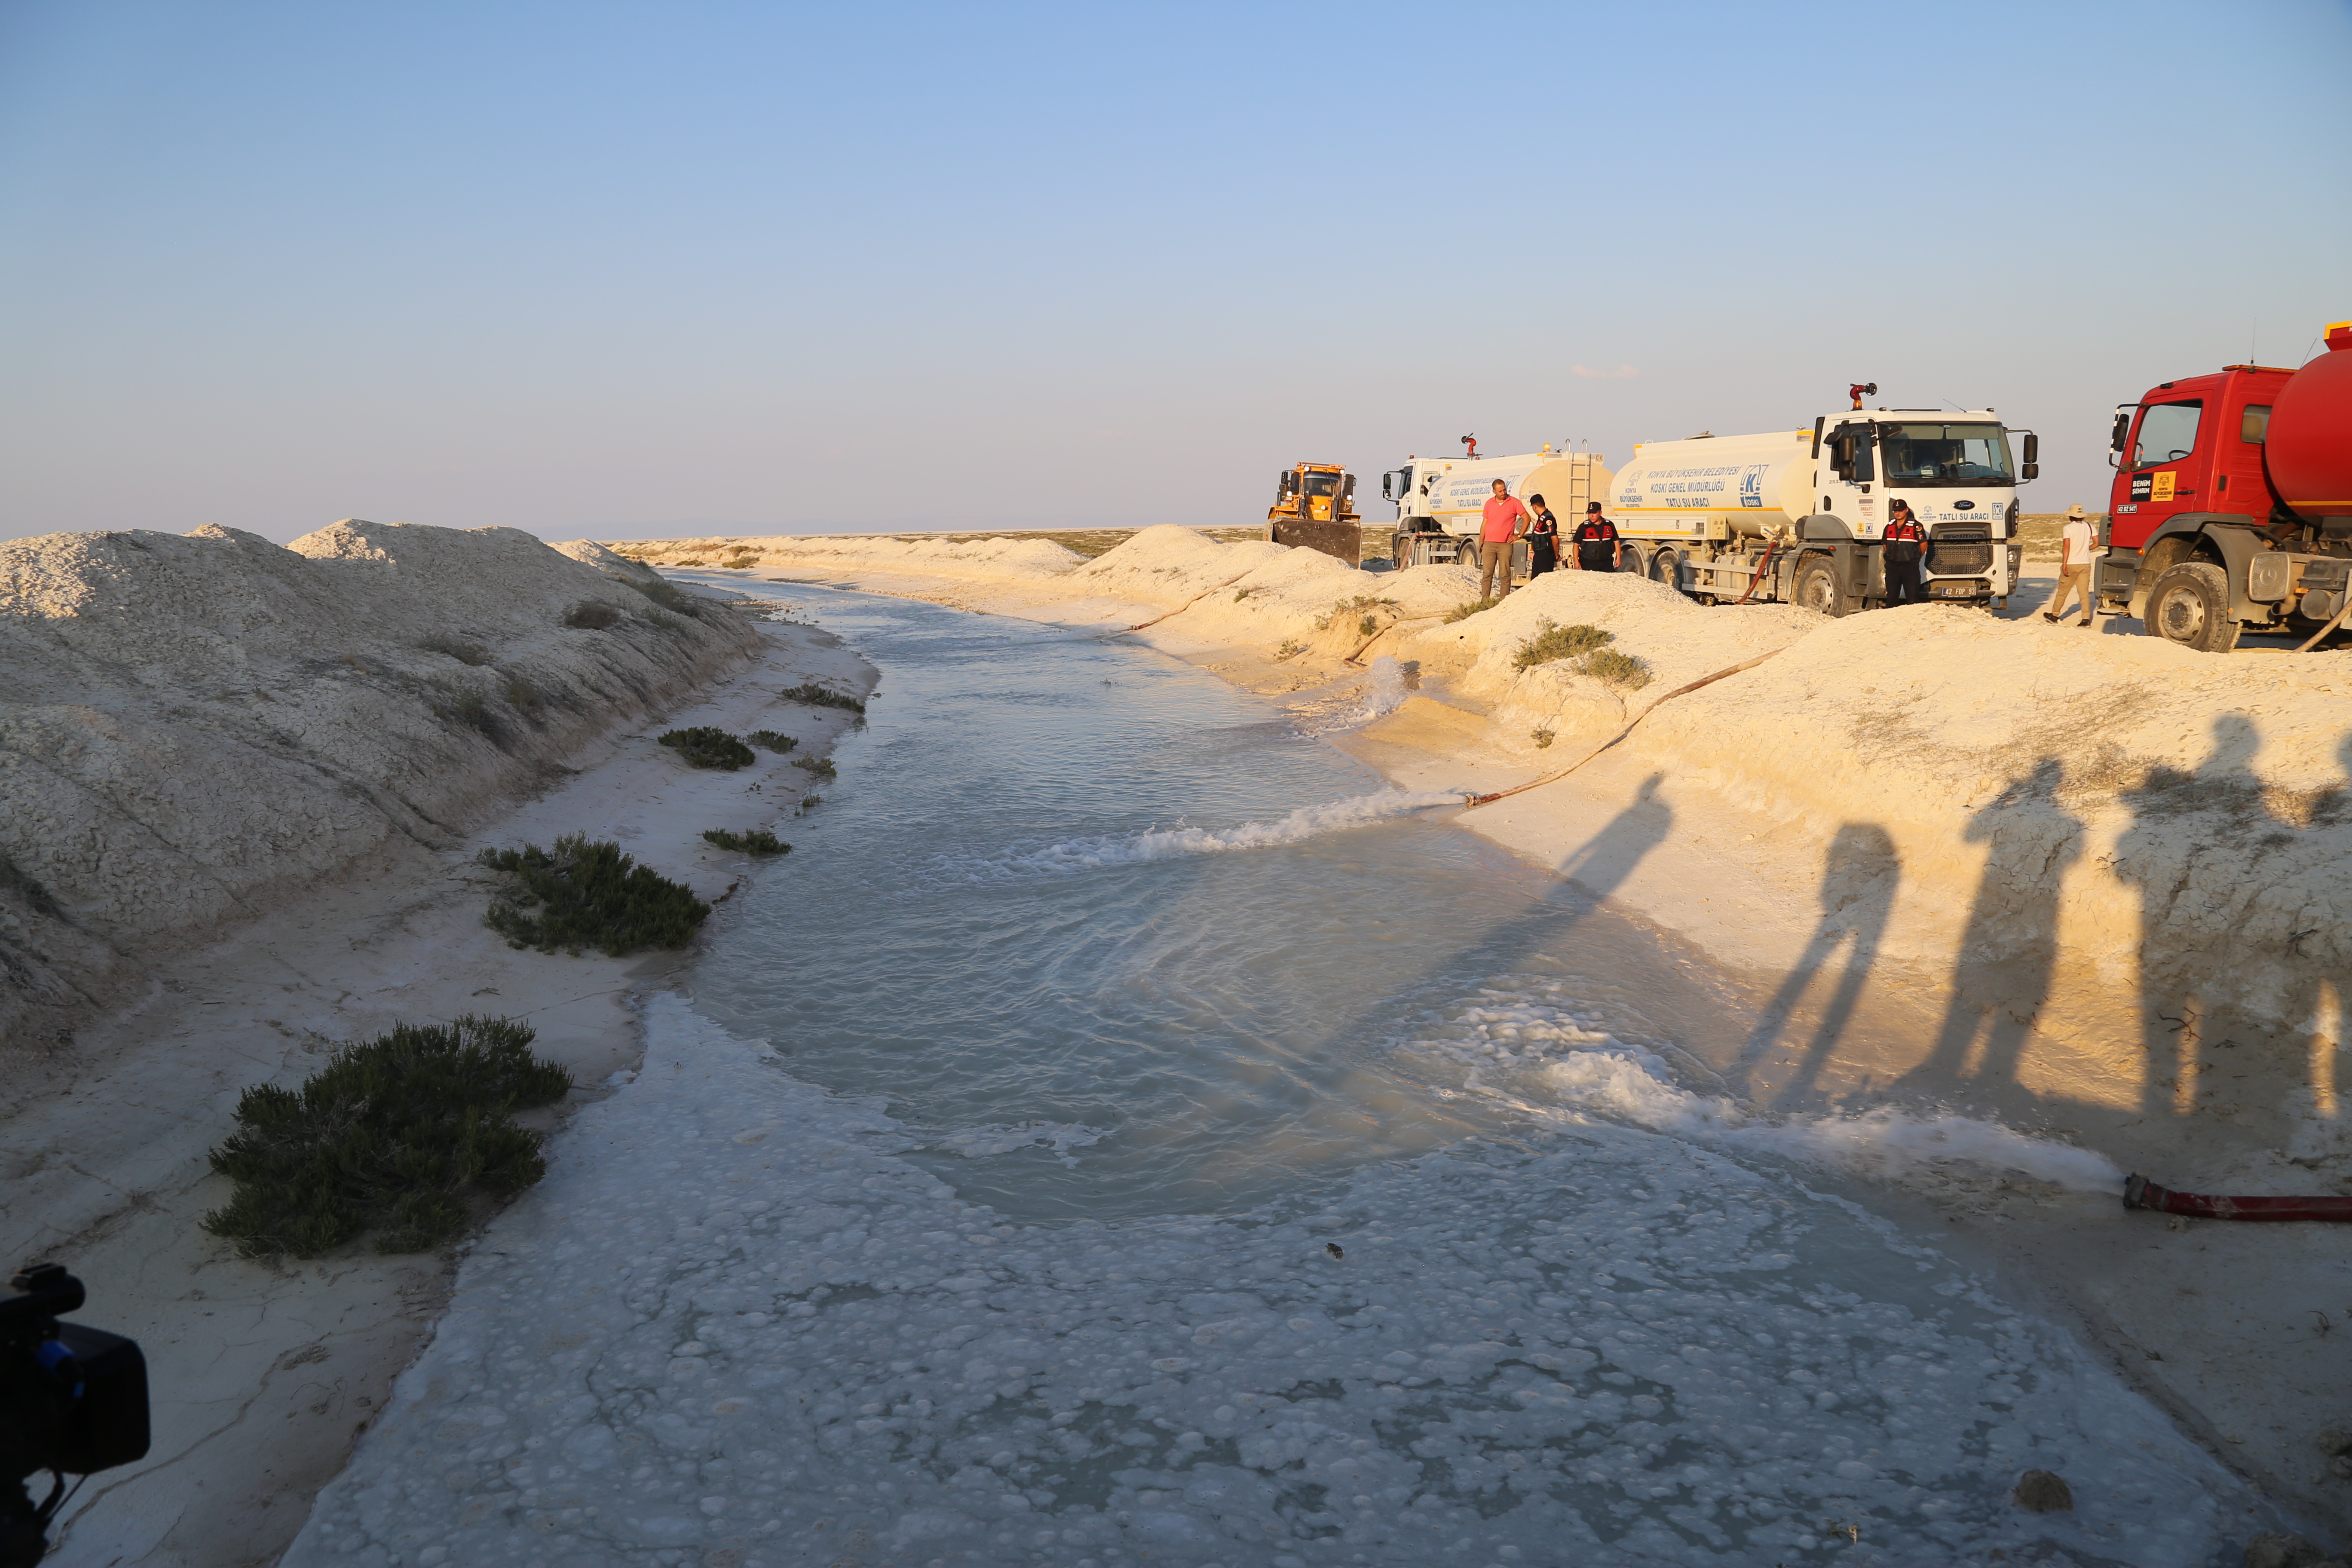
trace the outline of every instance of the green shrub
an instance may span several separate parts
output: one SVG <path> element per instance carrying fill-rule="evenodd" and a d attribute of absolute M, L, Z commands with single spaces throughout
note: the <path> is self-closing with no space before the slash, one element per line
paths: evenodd
<path fill-rule="evenodd" d="M 1653 678 L 1643 660 L 1613 649 L 1602 648 L 1586 655 L 1578 665 L 1581 672 L 1609 686 L 1628 690 L 1639 689 L 1650 683 Z"/>
<path fill-rule="evenodd" d="M 238 1184 L 227 1204 L 201 1220 L 204 1230 L 233 1241 L 243 1258 L 317 1257 L 375 1227 L 377 1252 L 424 1251 L 457 1235 L 471 1218 L 475 1195 L 508 1200 L 544 1174 L 541 1135 L 514 1125 L 511 1110 L 557 1100 L 572 1087 L 563 1068 L 529 1053 L 534 1031 L 515 1020 L 466 1016 L 450 1025 L 399 1026 L 376 1039 L 340 1050 L 298 1090 L 263 1085 L 245 1091 L 234 1114 L 239 1130 L 209 1154 L 212 1169 Z"/>
<path fill-rule="evenodd" d="M 495 741 L 500 737 L 501 728 L 497 718 L 490 710 L 486 698 L 478 691 L 468 689 L 457 691 L 435 705 L 435 711 L 444 721 L 470 727 Z"/>
<path fill-rule="evenodd" d="M 1365 615 L 1359 622 L 1358 630 L 1360 636 L 1370 637 L 1378 631 L 1380 624 L 1377 617 L 1371 615 Z"/>
<path fill-rule="evenodd" d="M 866 711 L 866 704 L 858 700 L 812 682 L 780 693 L 784 699 L 810 705 L 843 710 L 863 716 Z"/>
<path fill-rule="evenodd" d="M 1370 595 L 1359 595 L 1336 602 L 1330 610 L 1314 622 L 1314 630 L 1326 630 L 1342 616 L 1362 611 L 1398 607 L 1399 601 Z M 1375 618 L 1370 616 L 1365 616 L 1367 622 Z"/>
<path fill-rule="evenodd" d="M 802 757 L 793 759 L 793 765 L 806 770 L 814 776 L 829 780 L 837 776 L 836 767 L 830 758 Z"/>
<path fill-rule="evenodd" d="M 796 738 L 769 730 L 751 731 L 747 738 L 751 744 L 779 754 L 788 753 L 796 744 Z"/>
<path fill-rule="evenodd" d="M 1501 603 L 1501 598 L 1497 596 L 1473 601 L 1462 602 L 1444 616 L 1444 624 L 1454 624 L 1489 609 Z"/>
<path fill-rule="evenodd" d="M 573 608 L 564 618 L 563 625 L 577 629 L 605 629 L 622 619 L 621 612 L 613 605 L 598 603 L 586 603 Z"/>
<path fill-rule="evenodd" d="M 683 634 L 690 629 L 687 620 L 660 609 L 655 608 L 646 612 L 646 620 L 663 631 L 677 634 Z"/>
<path fill-rule="evenodd" d="M 1554 743 L 1557 736 L 1553 731 L 1544 728 L 1538 728 L 1530 731 L 1530 738 L 1538 749 L 1547 749 Z"/>
<path fill-rule="evenodd" d="M 1306 650 L 1306 645 L 1297 639 L 1286 638 L 1278 647 L 1273 658 L 1277 661 L 1286 660 Z"/>
<path fill-rule="evenodd" d="M 803 796 L 801 802 L 801 808 L 804 811 L 822 804 L 822 797 L 814 795 Z"/>
<path fill-rule="evenodd" d="M 1513 663 L 1521 671 L 1547 662 L 1586 655 L 1614 641 L 1612 632 L 1584 625 L 1562 627 L 1546 622 L 1538 634 L 1522 644 Z"/>
<path fill-rule="evenodd" d="M 439 653 L 468 666 L 478 667 L 489 664 L 491 657 L 488 649 L 479 645 L 444 635 L 436 635 L 424 639 L 418 645 L 423 650 Z"/>
<path fill-rule="evenodd" d="M 509 876 L 509 886 L 494 899 L 484 921 L 515 945 L 550 952 L 562 949 L 574 955 L 592 945 L 615 957 L 646 948 L 673 949 L 685 946 L 710 910 L 688 889 L 637 864 L 614 842 L 590 842 L 583 833 L 558 837 L 551 852 L 528 844 L 520 850 L 483 850 L 478 862 Z"/>
<path fill-rule="evenodd" d="M 705 830 L 700 836 L 707 841 L 720 848 L 760 856 L 772 856 L 789 853 L 793 846 L 778 839 L 770 830 L 759 829 L 740 834 L 726 830 Z"/>
<path fill-rule="evenodd" d="M 632 580 L 626 584 L 636 589 L 662 610 L 690 618 L 699 617 L 700 608 L 697 597 L 666 581 L 651 582 L 638 582 Z"/>
<path fill-rule="evenodd" d="M 756 760 L 752 750 L 740 740 L 720 729 L 708 725 L 670 731 L 658 737 L 658 744 L 675 750 L 688 765 L 698 768 L 737 771 Z"/>
<path fill-rule="evenodd" d="M 524 676 L 511 675 L 507 680 L 504 691 L 505 700 L 511 706 L 524 712 L 536 713 L 545 706 L 546 700 L 533 682 Z"/>

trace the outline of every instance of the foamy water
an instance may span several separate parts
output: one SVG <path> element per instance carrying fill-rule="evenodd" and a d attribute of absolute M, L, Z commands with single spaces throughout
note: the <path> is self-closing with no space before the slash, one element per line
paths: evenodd
<path fill-rule="evenodd" d="M 1455 829 L 1245 697 L 1130 647 L 1005 648 L 1013 631 L 941 609 L 795 593 L 886 667 L 884 689 L 787 865 L 749 889 L 679 993 L 649 998 L 645 1067 L 555 1142 L 548 1178 L 490 1227 L 437 1334 L 285 1560 L 290 1564 L 1141 1565 L 1931 1563 L 2042 1558 L 2187 1568 L 2244 1539 L 2260 1504 L 2057 1327 L 2013 1309 L 1949 1258 L 1820 1188 L 1990 1169 L 2091 1191 L 2113 1178 L 2097 1155 L 1983 1122 L 1894 1113 L 1775 1120 L 1745 1112 L 1700 1065 L 1735 1055 L 1754 1002 L 1638 926 Z M 2026 1516 L 2006 1496 L 2025 1468 L 2063 1473 L 2077 1510 Z M 1092 860 L 1019 858 L 1072 844 L 1099 846 Z"/>
<path fill-rule="evenodd" d="M 943 858 L 943 866 L 968 875 L 1013 875 L 1072 872 L 1192 856 L 1234 853 L 1297 844 L 1324 835 L 1350 831 L 1410 813 L 1464 805 L 1470 793 L 1464 790 L 1412 792 L 1391 788 L 1334 801 L 1301 806 L 1276 819 L 1214 827 L 1181 826 L 1119 836 L 1097 835 L 1014 847 L 981 859 Z"/>

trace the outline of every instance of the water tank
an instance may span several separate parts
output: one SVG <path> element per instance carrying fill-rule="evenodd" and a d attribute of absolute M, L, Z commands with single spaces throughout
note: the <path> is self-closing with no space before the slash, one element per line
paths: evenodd
<path fill-rule="evenodd" d="M 1722 517 L 1737 534 L 1756 535 L 1804 517 L 1811 510 L 1812 430 L 1807 429 L 1739 437 L 1698 438 L 1645 444 L 1614 477 L 1608 498 L 1610 514 L 1623 531 L 1703 536 L 1706 518 Z"/>
<path fill-rule="evenodd" d="M 2352 321 L 2331 324 L 2325 337 L 2328 351 L 2299 370 L 2281 390 L 2269 420 L 2263 453 L 2273 488 L 2288 507 L 2305 518 L 2352 516 Z"/>

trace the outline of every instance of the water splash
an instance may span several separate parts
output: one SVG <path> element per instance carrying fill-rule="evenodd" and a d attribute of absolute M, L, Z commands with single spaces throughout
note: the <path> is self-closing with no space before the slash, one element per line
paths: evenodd
<path fill-rule="evenodd" d="M 1570 1108 L 1735 1153 L 1769 1155 L 1878 1180 L 1903 1180 L 1956 1163 L 2011 1171 L 2082 1193 L 2119 1193 L 2125 1173 L 2103 1154 L 2018 1131 L 2000 1123 L 1949 1114 L 1918 1115 L 1889 1106 L 1852 1113 L 1774 1117 L 1752 1113 L 1729 1097 L 1682 1088 L 1664 1056 L 1582 1019 L 1549 982 L 1534 991 L 1488 990 L 1476 1005 L 1457 1012 L 1446 1037 L 1414 1043 L 1470 1068 L 1471 1088 Z"/>
<path fill-rule="evenodd" d="M 1280 818 L 1219 828 L 1182 826 L 1128 836 L 1095 836 L 1022 846 L 968 864 L 975 877 L 1068 872 L 1195 856 L 1261 849 L 1293 844 L 1331 833 L 1346 831 L 1417 811 L 1463 804 L 1465 792 L 1387 790 L 1299 808 Z"/>

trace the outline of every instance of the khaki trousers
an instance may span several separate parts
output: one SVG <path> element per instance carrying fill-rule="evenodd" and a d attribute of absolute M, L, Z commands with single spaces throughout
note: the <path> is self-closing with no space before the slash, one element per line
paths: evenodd
<path fill-rule="evenodd" d="M 1480 554 L 1481 571 L 1479 596 L 1482 600 L 1507 594 L 1510 590 L 1512 540 L 1492 541 L 1481 540 Z"/>
<path fill-rule="evenodd" d="M 2070 593 L 2078 600 L 2082 620 L 2092 620 L 2096 606 L 2092 580 L 2093 565 L 2087 564 L 2062 567 L 2057 590 L 2046 613 L 2053 617 L 2063 617 Z"/>

